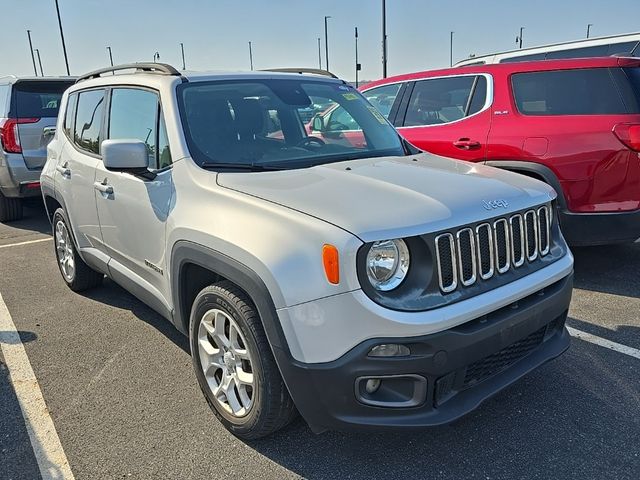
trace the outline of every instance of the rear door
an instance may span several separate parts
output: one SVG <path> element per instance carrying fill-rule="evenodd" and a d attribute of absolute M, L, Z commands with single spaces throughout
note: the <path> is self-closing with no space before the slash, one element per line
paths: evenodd
<path fill-rule="evenodd" d="M 489 110 L 492 100 L 493 85 L 490 75 L 474 74 L 420 80 L 410 83 L 404 97 L 408 99 L 398 111 L 394 123 L 403 137 L 420 149 L 443 156 L 470 161 L 481 161 L 485 159 L 488 133 L 490 128 L 491 118 Z"/>
<path fill-rule="evenodd" d="M 21 80 L 13 84 L 10 117 L 19 119 L 18 128 L 18 136 L 26 166 L 30 169 L 41 169 L 46 160 L 47 152 L 47 146 L 54 134 L 62 94 L 74 82 L 72 81 Z"/>
<path fill-rule="evenodd" d="M 617 124 L 640 123 L 640 105 L 631 80 L 638 70 L 615 67 L 524 72 L 514 73 L 509 80 L 513 103 L 509 114 L 495 117 L 489 140 L 491 146 L 490 157 L 508 160 L 512 159 L 540 163 L 551 169 L 559 179 L 571 212 L 601 212 L 640 209 L 640 163 L 637 152 L 632 151 L 617 138 L 613 131 Z"/>

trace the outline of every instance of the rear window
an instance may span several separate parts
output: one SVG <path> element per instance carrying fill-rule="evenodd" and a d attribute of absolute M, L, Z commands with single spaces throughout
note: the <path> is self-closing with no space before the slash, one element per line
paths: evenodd
<path fill-rule="evenodd" d="M 626 106 L 619 89 L 614 82 L 614 76 L 608 68 L 595 68 L 593 69 L 584 69 L 523 73 L 513 75 L 512 80 L 513 91 L 518 111 L 525 115 L 586 115 L 635 113 L 633 106 Z"/>
<path fill-rule="evenodd" d="M 13 89 L 11 112 L 11 116 L 19 118 L 28 118 L 57 117 L 61 100 L 63 92 L 74 82 L 48 81 L 34 81 L 30 82 L 24 81 L 20 81 L 14 84 Z"/>

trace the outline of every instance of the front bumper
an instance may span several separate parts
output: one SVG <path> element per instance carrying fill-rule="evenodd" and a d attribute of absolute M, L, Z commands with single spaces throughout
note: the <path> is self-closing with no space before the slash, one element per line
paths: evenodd
<path fill-rule="evenodd" d="M 616 213 L 575 213 L 563 210 L 559 215 L 562 232 L 568 244 L 574 246 L 599 245 L 632 242 L 640 238 L 640 210 Z"/>
<path fill-rule="evenodd" d="M 461 325 L 436 333 L 416 337 L 371 339 L 363 342 L 336 360 L 329 362 L 312 364 L 286 359 L 283 350 L 275 351 L 279 365 L 296 406 L 314 431 L 343 430 L 354 428 L 416 428 L 448 423 L 473 410 L 483 401 L 537 367 L 563 353 L 569 347 L 569 336 L 564 326 L 571 297 L 573 275 L 571 274 L 511 304 Z M 382 378 L 382 386 L 388 376 L 391 390 L 385 392 L 379 399 L 391 401 L 385 406 L 368 404 L 373 396 L 363 394 L 362 382 L 369 377 Z M 410 348 L 411 356 L 392 358 L 372 358 L 367 355 L 373 346 L 386 343 L 404 344 Z M 418 391 L 414 395 L 405 391 L 412 380 Z M 408 407 L 398 407 L 406 397 L 412 397 Z M 393 403 L 396 386 L 398 391 Z"/>

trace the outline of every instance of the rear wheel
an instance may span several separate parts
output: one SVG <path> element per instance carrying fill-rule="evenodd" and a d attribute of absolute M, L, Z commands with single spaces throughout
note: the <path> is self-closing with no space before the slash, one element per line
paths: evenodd
<path fill-rule="evenodd" d="M 22 219 L 23 215 L 22 200 L 19 198 L 15 198 L 5 197 L 0 191 L 0 222 L 5 222 L 16 221 Z"/>
<path fill-rule="evenodd" d="M 249 298 L 232 283 L 225 281 L 205 288 L 197 296 L 193 305 L 190 324 L 190 338 L 193 363 L 200 386 L 210 406 L 223 425 L 236 436 L 245 439 L 257 439 L 273 433 L 288 424 L 296 415 L 295 407 L 280 374 L 257 312 Z"/>
<path fill-rule="evenodd" d="M 59 207 L 55 212 L 53 218 L 53 233 L 54 237 L 56 258 L 61 275 L 69 287 L 74 291 L 78 292 L 98 286 L 103 282 L 104 275 L 91 269 L 80 257 L 77 252 L 63 210 Z"/>

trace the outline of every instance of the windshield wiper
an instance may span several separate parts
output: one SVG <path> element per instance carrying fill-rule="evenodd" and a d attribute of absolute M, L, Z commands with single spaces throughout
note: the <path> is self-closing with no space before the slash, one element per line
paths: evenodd
<path fill-rule="evenodd" d="M 207 169 L 234 170 L 251 171 L 255 172 L 266 171 L 274 171 L 283 170 L 283 168 L 281 167 L 251 163 L 235 163 L 213 162 L 206 162 L 201 164 L 200 163 L 200 167 Z"/>

